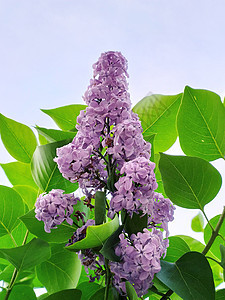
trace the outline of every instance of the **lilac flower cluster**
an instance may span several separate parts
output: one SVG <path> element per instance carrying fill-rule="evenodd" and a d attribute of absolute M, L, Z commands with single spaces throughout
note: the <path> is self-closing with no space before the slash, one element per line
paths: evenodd
<path fill-rule="evenodd" d="M 80 186 L 84 190 L 88 187 L 101 188 L 103 183 L 107 181 L 107 173 L 105 169 L 104 160 L 99 157 L 99 150 L 105 145 L 110 146 L 111 142 L 111 127 L 131 117 L 131 104 L 129 95 L 127 91 L 127 83 L 126 79 L 127 73 L 127 62 L 120 52 L 112 52 L 103 53 L 97 63 L 93 65 L 94 71 L 94 77 L 90 82 L 90 84 L 84 96 L 84 100 L 88 105 L 85 111 L 81 111 L 77 119 L 77 123 L 76 127 L 78 132 L 72 143 L 57 150 L 57 158 L 55 158 L 60 171 L 64 177 L 72 182 L 78 181 Z"/>
<path fill-rule="evenodd" d="M 73 221 L 70 217 L 73 212 L 73 205 L 76 205 L 80 198 L 75 198 L 73 194 L 63 194 L 64 191 L 59 189 L 52 189 L 48 194 L 42 193 L 37 199 L 35 204 L 36 210 L 35 208 L 36 217 L 39 221 L 43 221 L 45 225 L 45 231 L 50 233 L 51 229 L 56 227 L 66 220 L 68 224 L 72 225 Z"/>
<path fill-rule="evenodd" d="M 154 191 L 158 185 L 157 185 L 154 172 L 155 164 L 149 160 L 144 157 L 139 157 L 124 163 L 120 172 L 126 176 L 120 177 L 115 186 L 117 190 L 113 195 L 110 204 L 109 216 L 112 217 L 115 213 L 120 211 L 124 209 L 132 216 L 133 212 L 137 213 L 141 211 L 145 214 L 150 214 L 153 209 L 153 200 Z"/>
<path fill-rule="evenodd" d="M 121 257 L 121 262 L 110 262 L 111 273 L 114 273 L 113 283 L 121 293 L 126 293 L 124 281 L 128 280 L 133 285 L 139 296 L 145 294 L 151 285 L 154 276 L 160 269 L 160 258 L 165 253 L 168 246 L 168 239 L 163 240 L 162 228 L 168 238 L 168 222 L 173 220 L 174 207 L 169 200 L 164 198 L 161 194 L 154 192 L 158 188 L 154 172 L 155 164 L 150 161 L 151 145 L 143 139 L 141 123 L 137 115 L 132 112 L 127 80 L 127 61 L 120 52 L 111 51 L 102 54 L 98 61 L 93 65 L 94 75 L 83 98 L 88 106 L 77 118 L 77 134 L 71 143 L 57 150 L 57 156 L 54 160 L 63 176 L 71 182 L 77 182 L 89 201 L 97 190 L 109 189 L 110 198 L 108 217 L 113 218 L 116 213 L 125 210 L 131 216 L 135 213 L 148 216 L 148 226 L 143 231 L 128 237 L 126 233 L 120 234 L 120 242 L 114 252 Z M 36 205 L 36 217 L 45 222 L 45 230 L 48 232 L 57 225 L 61 224 L 65 220 L 72 225 L 70 216 L 73 211 L 73 205 L 77 203 L 77 199 L 72 195 L 65 195 L 59 190 L 53 190 L 48 195 L 42 194 L 38 199 Z M 106 271 L 101 267 L 104 263 L 104 256 L 95 254 L 91 248 L 79 252 L 79 257 L 86 270 L 90 269 L 94 271 L 95 277 L 90 276 L 90 280 L 98 279 Z M 85 238 L 87 227 L 95 224 L 93 220 L 89 220 L 75 232 L 69 241 L 68 246 Z"/>
<path fill-rule="evenodd" d="M 143 233 L 140 232 L 136 234 L 138 235 L 132 234 L 129 240 L 123 233 L 119 235 L 120 241 L 114 252 L 121 257 L 121 262 L 111 262 L 110 264 L 111 270 L 114 274 L 113 281 L 116 288 L 122 293 L 126 294 L 125 281 L 129 281 L 134 287 L 139 297 L 147 293 L 148 289 L 151 285 L 155 273 L 159 272 L 161 268 L 160 265 L 160 258 L 166 251 L 167 246 L 164 240 L 161 232 L 154 229 L 150 233 L 150 231 L 144 228 Z"/>

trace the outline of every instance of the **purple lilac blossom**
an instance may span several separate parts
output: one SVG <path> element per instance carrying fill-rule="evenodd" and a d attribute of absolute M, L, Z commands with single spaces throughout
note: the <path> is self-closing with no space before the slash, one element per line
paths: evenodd
<path fill-rule="evenodd" d="M 156 180 L 154 172 L 155 164 L 144 157 L 139 157 L 124 163 L 120 173 L 125 175 L 119 179 L 115 184 L 117 191 L 114 193 L 110 203 L 109 217 L 113 217 L 114 214 L 124 209 L 132 216 L 133 212 L 137 213 L 141 210 L 145 214 L 150 214 L 152 211 L 154 198 L 153 200 L 154 191 L 158 186 Z"/>
<path fill-rule="evenodd" d="M 39 221 L 43 221 L 45 225 L 44 230 L 50 234 L 51 229 L 55 228 L 59 225 L 66 220 L 68 224 L 72 225 L 73 221 L 70 217 L 73 212 L 73 205 L 76 205 L 80 198 L 75 198 L 73 194 L 63 194 L 64 191 L 59 189 L 54 189 L 47 193 L 42 193 L 37 199 L 35 206 L 36 207 L 35 211 L 36 215 L 35 216 Z"/>
<path fill-rule="evenodd" d="M 142 233 L 138 231 L 137 235 L 133 234 L 131 235 L 130 239 L 125 237 L 123 233 L 119 235 L 120 241 L 115 250 L 116 255 L 121 256 L 121 262 L 110 262 L 110 268 L 112 273 L 114 273 L 113 280 L 114 286 L 118 289 L 121 294 L 126 294 L 125 281 L 128 280 L 134 287 L 139 297 L 147 293 L 148 289 L 151 287 L 154 274 L 160 271 L 160 259 L 162 255 L 166 253 L 166 249 L 167 245 L 163 238 L 162 233 L 154 229 L 150 232 L 148 229 L 144 229 Z"/>

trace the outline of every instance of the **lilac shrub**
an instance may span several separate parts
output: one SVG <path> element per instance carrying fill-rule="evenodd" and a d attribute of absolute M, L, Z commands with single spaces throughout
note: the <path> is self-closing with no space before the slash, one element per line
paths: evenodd
<path fill-rule="evenodd" d="M 131 219 L 134 213 L 141 217 L 147 216 L 148 221 L 144 231 L 129 235 L 123 230 L 119 237 L 120 241 L 115 248 L 115 254 L 120 257 L 120 262 L 110 262 L 109 267 L 114 279 L 110 281 L 122 295 L 126 294 L 125 281 L 128 280 L 134 287 L 139 297 L 144 295 L 151 286 L 154 274 L 160 271 L 160 258 L 165 255 L 168 244 L 168 222 L 173 220 L 174 207 L 169 199 L 164 199 L 163 195 L 154 191 L 158 188 L 154 172 L 155 164 L 150 161 L 151 151 L 151 144 L 143 139 L 141 123 L 137 115 L 132 112 L 127 80 L 127 61 L 120 52 L 111 51 L 102 54 L 97 62 L 93 66 L 93 76 L 83 98 L 87 106 L 86 110 L 81 111 L 77 119 L 77 134 L 71 143 L 58 149 L 55 161 L 64 178 L 72 182 L 78 182 L 81 189 L 86 196 L 85 203 L 92 208 L 91 199 L 95 197 L 96 191 L 103 191 L 107 194 L 106 206 L 108 217 L 112 219 L 115 214 L 120 214 L 123 210 Z M 77 199 L 70 195 L 64 195 L 57 190 L 39 197 L 36 204 L 36 218 L 45 222 L 45 230 L 48 232 L 57 225 L 61 224 L 65 220 L 72 225 L 71 215 L 73 211 L 73 205 L 77 204 Z M 107 273 L 107 264 L 104 257 L 99 253 L 93 252 L 93 249 L 86 249 L 79 252 L 79 257 L 87 272 L 89 268 L 94 271 L 95 277 L 89 276 L 91 281 Z M 71 245 L 85 238 L 87 227 L 94 224 L 94 220 L 89 220 L 73 234 L 67 245 Z M 166 232 L 166 239 L 164 239 L 162 230 Z"/>

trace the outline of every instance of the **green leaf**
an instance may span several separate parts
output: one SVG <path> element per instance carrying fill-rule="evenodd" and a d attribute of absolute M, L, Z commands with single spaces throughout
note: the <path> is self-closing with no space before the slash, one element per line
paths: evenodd
<path fill-rule="evenodd" d="M 43 136 L 40 134 L 38 134 L 38 138 L 39 142 L 40 145 L 44 145 L 49 143 L 47 139 Z"/>
<path fill-rule="evenodd" d="M 95 224 L 98 225 L 103 224 L 106 220 L 106 206 L 105 208 L 106 202 L 106 197 L 105 192 L 99 191 L 98 190 L 95 194 Z"/>
<path fill-rule="evenodd" d="M 35 218 L 35 214 L 34 209 L 25 214 L 20 218 L 30 232 L 36 236 L 48 242 L 57 243 L 64 243 L 68 242 L 68 239 L 72 236 L 74 232 L 77 228 L 75 226 L 71 226 L 65 221 L 57 228 L 52 229 L 50 233 L 45 232 L 44 227 L 44 222 L 40 221 L 39 221 Z"/>
<path fill-rule="evenodd" d="M 199 209 L 203 210 L 203 207 L 208 203 L 213 200 L 219 191 L 222 183 L 222 179 L 220 173 L 208 162 L 202 159 L 194 157 L 176 156 L 168 155 L 161 153 L 160 156 L 159 169 L 161 173 L 164 187 L 166 193 L 173 203 L 184 208 Z"/>
<path fill-rule="evenodd" d="M 142 211 L 140 214 L 133 213 L 132 217 L 131 217 L 123 210 L 121 214 L 123 222 L 125 221 L 124 228 L 126 232 L 130 235 L 133 234 L 137 234 L 138 232 L 142 232 L 144 228 L 147 228 L 148 218 L 147 214 L 146 213 L 143 217 L 142 215 L 143 215 Z"/>
<path fill-rule="evenodd" d="M 225 298 L 225 289 L 220 289 L 222 290 L 217 290 L 216 292 L 216 296 L 215 300 L 224 300 Z"/>
<path fill-rule="evenodd" d="M 31 169 L 34 180 L 38 186 L 41 190 L 47 192 L 53 189 L 61 189 L 68 193 L 74 192 L 78 187 L 78 183 L 72 183 L 64 178 L 60 172 L 57 165 L 53 160 L 56 156 L 56 149 L 68 144 L 68 140 L 48 144 L 37 147 L 32 159 L 31 165 Z"/>
<path fill-rule="evenodd" d="M 127 295 L 129 300 L 137 300 L 139 299 L 134 288 L 129 281 L 126 281 L 125 283 Z"/>
<path fill-rule="evenodd" d="M 21 197 L 28 207 L 30 209 L 32 209 L 33 208 L 37 198 L 38 194 L 37 195 L 38 191 L 37 190 L 29 186 L 23 185 L 15 185 L 13 188 Z"/>
<path fill-rule="evenodd" d="M 56 293 L 52 294 L 44 299 L 45 300 L 65 300 L 63 299 L 70 300 L 81 300 L 82 292 L 80 290 L 76 289 L 66 289 L 61 291 L 60 291 Z"/>
<path fill-rule="evenodd" d="M 37 126 L 35 128 L 38 132 L 41 135 L 46 138 L 47 141 L 51 143 L 52 142 L 63 141 L 61 140 L 71 139 L 71 140 L 75 137 L 76 133 L 76 132 L 67 131 L 63 131 L 54 129 L 49 129 Z"/>
<path fill-rule="evenodd" d="M 74 104 L 73 105 L 69 105 L 52 109 L 42 109 L 42 113 L 43 112 L 50 116 L 55 122 L 62 130 L 71 130 L 75 129 L 75 126 L 77 117 L 80 113 L 80 111 L 86 109 L 87 106 L 86 105 Z"/>
<path fill-rule="evenodd" d="M 180 297 L 186 300 L 192 300 L 196 299 L 201 300 L 211 300 L 215 299 L 215 289 L 213 279 L 212 271 L 208 262 L 204 255 L 200 253 L 196 252 L 189 252 L 185 254 L 174 263 L 164 262 L 166 261 L 161 261 L 161 265 L 162 269 L 157 275 L 158 278 L 171 289 L 177 293 Z"/>
<path fill-rule="evenodd" d="M 173 236 L 169 237 L 169 246 L 167 249 L 166 257 L 164 259 L 165 261 L 170 262 L 175 262 L 183 255 L 188 252 L 190 252 L 190 249 L 187 243 L 181 238 L 177 236 Z"/>
<path fill-rule="evenodd" d="M 189 86 L 186 86 L 184 92 L 177 120 L 180 144 L 183 151 L 186 155 L 199 157 L 211 161 L 222 157 L 223 159 L 225 152 L 225 110 L 221 101 L 220 97 L 216 94 L 210 91 L 190 88 Z"/>
<path fill-rule="evenodd" d="M 112 221 L 99 225 L 96 225 L 87 227 L 86 233 L 86 237 L 70 246 L 69 246 L 65 248 L 71 251 L 76 251 L 84 249 L 93 248 L 98 247 L 103 245 L 106 240 L 112 233 L 116 231 L 119 226 L 119 221 L 117 215 L 116 215 Z"/>
<path fill-rule="evenodd" d="M 220 244 L 224 245 L 225 247 L 225 242 L 222 238 L 221 236 L 217 236 L 212 245 L 210 249 L 210 250 L 219 260 L 220 256 Z M 212 231 L 209 225 L 207 224 L 204 230 L 204 239 L 205 243 L 208 243 L 212 233 Z M 211 225 L 215 228 L 218 222 L 221 215 L 217 215 L 210 220 Z M 225 236 L 225 222 L 223 222 L 221 227 L 219 231 L 219 235 L 220 233 L 224 238 Z"/>
<path fill-rule="evenodd" d="M 0 208 L 1 206 L 0 213 L 0 237 L 5 235 L 7 234 L 11 235 L 12 230 L 19 224 L 19 220 L 17 218 L 24 214 L 24 205 L 23 201 L 18 193 L 11 188 L 4 186 L 0 186 Z"/>
<path fill-rule="evenodd" d="M 78 281 L 80 276 L 81 268 L 81 264 L 76 253 L 71 252 L 64 250 L 64 244 L 59 245 L 52 245 L 51 250 L 52 255 L 49 259 L 41 263 L 37 268 L 37 274 L 38 278 L 42 284 L 46 287 L 47 291 L 51 294 L 59 291 L 65 289 L 70 289 L 77 286 Z"/>
<path fill-rule="evenodd" d="M 19 123 L 0 114 L 0 130 L 2 141 L 5 147 L 11 156 L 18 160 L 22 162 L 29 163 L 31 160 L 34 151 L 37 145 L 36 137 L 30 128 L 23 124 Z"/>
<path fill-rule="evenodd" d="M 140 118 L 143 130 L 143 134 L 144 138 L 149 135 L 156 134 L 154 142 L 154 147 L 155 153 L 166 151 L 173 145 L 176 140 L 177 136 L 176 125 L 176 117 L 181 100 L 182 94 L 174 95 L 172 96 L 158 95 L 157 94 L 146 97 L 140 101 L 134 106 L 133 111 L 138 114 L 139 118 Z"/>
<path fill-rule="evenodd" d="M 192 230 L 196 232 L 202 232 L 204 231 L 203 227 L 204 229 L 204 219 L 200 211 L 192 220 L 191 225 Z"/>
<path fill-rule="evenodd" d="M 12 290 L 9 297 L 9 300 L 37 300 L 35 293 L 31 287 L 26 285 L 15 285 Z M 6 291 L 4 291 L 0 293 L 0 299 L 3 300 L 6 294 Z"/>
<path fill-rule="evenodd" d="M 89 300 L 91 296 L 97 292 L 101 287 L 99 284 L 92 282 L 87 281 L 83 282 L 77 286 L 77 290 L 78 289 L 82 291 L 82 295 L 81 300 Z"/>
<path fill-rule="evenodd" d="M 32 282 L 35 276 L 34 269 L 30 269 L 19 273 L 17 277 L 15 283 L 17 284 L 21 284 L 29 285 L 30 282 Z M 6 266 L 4 270 L 0 272 L 0 276 L 1 280 L 2 280 L 8 283 L 10 282 L 14 272 L 15 268 L 13 265 L 9 264 L 10 265 Z"/>
<path fill-rule="evenodd" d="M 0 257 L 5 259 L 9 261 L 10 263 L 14 265 L 19 272 L 25 270 L 26 270 L 40 263 L 50 257 L 50 249 L 48 243 L 39 239 L 34 238 L 34 239 L 27 244 L 22 246 L 10 249 L 0 249 Z"/>
<path fill-rule="evenodd" d="M 116 231 L 106 240 L 100 252 L 103 256 L 111 261 L 115 261 L 118 262 L 120 261 L 120 257 L 115 254 L 115 248 L 118 244 L 120 242 L 119 235 L 122 233 L 124 225 L 120 225 Z"/>
<path fill-rule="evenodd" d="M 181 238 L 189 245 L 191 251 L 193 251 L 202 252 L 205 247 L 206 246 L 199 241 L 189 236 L 181 235 L 177 236 Z M 214 280 L 215 286 L 217 286 L 222 282 L 223 282 L 222 272 L 222 268 L 214 261 L 210 259 L 209 258 L 209 263 L 212 269 L 213 273 Z M 217 260 L 219 259 L 209 250 L 208 254 L 207 252 L 207 258 L 208 256 L 210 257 Z"/>
<path fill-rule="evenodd" d="M 18 161 L 16 162 L 12 162 L 4 164 L 0 164 L 3 169 L 5 173 L 12 185 L 26 185 L 30 186 L 34 188 L 37 188 L 37 185 L 35 183 L 31 174 L 31 168 L 30 164 L 24 163 Z"/>

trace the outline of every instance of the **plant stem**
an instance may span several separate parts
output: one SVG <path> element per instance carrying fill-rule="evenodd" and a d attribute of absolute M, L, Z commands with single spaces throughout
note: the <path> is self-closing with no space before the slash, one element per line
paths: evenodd
<path fill-rule="evenodd" d="M 215 231 L 213 227 L 210 222 L 210 221 L 204 211 L 204 209 L 201 209 L 202 212 L 207 222 L 211 228 L 213 232 Z"/>
<path fill-rule="evenodd" d="M 213 231 L 211 236 L 207 244 L 203 250 L 202 253 L 204 255 L 208 254 L 207 253 L 210 249 L 214 241 L 218 235 L 218 233 L 220 229 L 225 218 L 225 208 L 224 206 L 223 211 L 218 222 L 214 231 Z"/>
<path fill-rule="evenodd" d="M 15 268 L 13 272 L 13 274 L 10 282 L 8 288 L 7 286 L 7 290 L 4 300 L 8 300 L 9 297 L 13 287 L 16 281 L 17 277 L 19 273 L 17 269 Z M 28 229 L 25 234 L 24 239 L 22 245 L 22 246 L 25 245 L 29 234 L 29 233 Z"/>
<path fill-rule="evenodd" d="M 110 272 L 108 262 L 109 262 L 108 259 L 105 258 L 105 262 L 106 276 L 106 286 L 105 291 L 104 300 L 108 300 L 109 289 L 110 283 Z"/>

